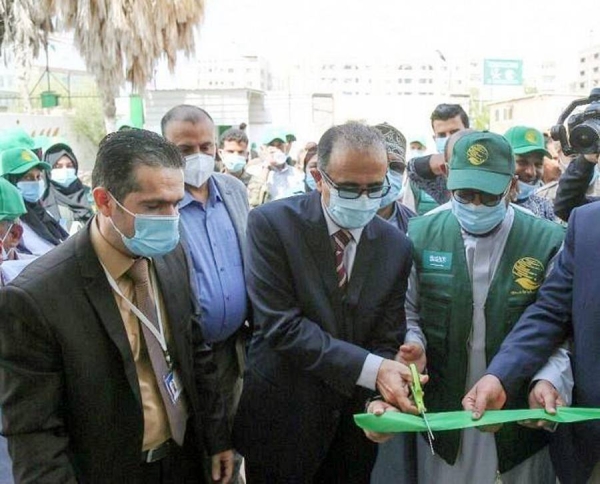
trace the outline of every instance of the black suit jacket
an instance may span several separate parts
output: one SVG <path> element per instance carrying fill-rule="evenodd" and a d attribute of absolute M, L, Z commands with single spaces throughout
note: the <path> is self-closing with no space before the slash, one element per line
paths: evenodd
<path fill-rule="evenodd" d="M 38 483 L 93 482 L 138 482 L 144 426 L 142 405 L 136 369 L 124 325 L 112 291 L 91 243 L 88 226 L 66 242 L 31 264 L 13 284 L 0 290 L 0 403 L 3 420 L 3 434 L 7 437 L 16 481 Z M 192 418 L 188 423 L 188 432 L 193 430 L 211 454 L 230 448 L 221 399 L 215 395 L 214 366 L 210 352 L 202 341 L 200 326 L 191 322 L 191 300 L 185 258 L 180 246 L 163 258 L 154 259 L 158 282 L 164 299 L 172 338 L 171 349 L 190 403 Z"/>
<path fill-rule="evenodd" d="M 248 291 L 254 308 L 254 334 L 250 344 L 244 386 L 234 432 L 236 448 L 250 460 L 279 468 L 279 475 L 311 475 L 325 456 L 338 424 L 338 419 L 355 411 L 363 411 L 368 391 L 355 385 L 369 351 L 392 359 L 404 337 L 405 323 L 404 300 L 411 263 L 411 245 L 407 237 L 386 221 L 376 217 L 363 229 L 346 295 L 338 288 L 334 252 L 321 205 L 320 193 L 315 192 L 268 203 L 250 212 L 248 223 L 247 259 L 245 267 Z"/>

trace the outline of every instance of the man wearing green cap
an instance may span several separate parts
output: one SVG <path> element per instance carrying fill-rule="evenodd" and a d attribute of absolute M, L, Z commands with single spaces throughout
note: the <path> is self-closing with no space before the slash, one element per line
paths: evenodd
<path fill-rule="evenodd" d="M 283 130 L 275 128 L 265 136 L 263 159 L 251 160 L 246 171 L 252 176 L 248 184 L 249 202 L 251 207 L 255 207 L 269 201 L 285 198 L 292 195 L 304 193 L 304 186 L 303 173 L 291 166 L 288 154 L 288 148 L 291 144 L 288 140 L 289 135 Z"/>
<path fill-rule="evenodd" d="M 19 222 L 19 218 L 26 213 L 26 208 L 20 193 L 14 186 L 4 179 L 0 178 L 0 287 L 11 281 L 28 263 L 36 258 L 27 254 L 23 254 L 18 251 L 18 247 L 23 233 L 23 229 Z"/>
<path fill-rule="evenodd" d="M 543 186 L 542 175 L 544 156 L 551 157 L 546 148 L 543 134 L 537 129 L 526 126 L 513 126 L 504 135 L 512 147 L 516 160 L 516 168 L 515 173 L 518 180 L 518 191 L 516 195 L 516 204 L 529 210 L 537 216 L 551 220 L 555 220 L 555 216 L 552 203 L 548 200 L 535 194 L 536 190 Z"/>
<path fill-rule="evenodd" d="M 525 308 L 535 300 L 536 293 L 561 246 L 564 234 L 562 227 L 514 207 L 509 203 L 511 194 L 516 185 L 515 164 L 511 147 L 503 136 L 487 132 L 471 132 L 454 135 L 459 139 L 452 146 L 448 180 L 451 200 L 426 216 L 410 219 L 409 236 L 413 242 L 414 263 L 409 284 L 406 307 L 408 331 L 404 344 L 416 345 L 421 350 L 402 356 L 405 361 L 423 364 L 423 349 L 426 348 L 427 364 L 430 379 L 425 388 L 425 402 L 429 412 L 461 410 L 462 395 L 484 374 L 487 364 Z M 418 482 L 464 482 L 493 483 L 499 474 L 504 482 L 530 482 L 554 484 L 555 480 L 547 449 L 547 433 L 515 424 L 505 426 L 496 434 L 482 433 L 475 429 L 437 433 L 433 442 L 435 457 L 424 439 L 418 438 Z M 572 384 L 569 361 L 565 350 L 560 348 L 536 376 L 529 400 L 530 406 L 540 406 L 537 401 L 568 403 Z M 527 405 L 528 385 L 521 389 L 521 399 L 515 402 L 516 408 Z"/>
<path fill-rule="evenodd" d="M 49 172 L 51 167 L 48 163 L 41 161 L 33 151 L 18 147 L 5 150 L 0 153 L 0 176 L 16 186 L 24 199 L 27 212 L 22 218 L 24 232 L 23 237 L 23 246 L 31 253 L 35 255 L 41 255 L 47 252 L 68 238 L 68 234 L 56 219 L 50 214 L 40 200 L 47 189 L 45 172 Z"/>

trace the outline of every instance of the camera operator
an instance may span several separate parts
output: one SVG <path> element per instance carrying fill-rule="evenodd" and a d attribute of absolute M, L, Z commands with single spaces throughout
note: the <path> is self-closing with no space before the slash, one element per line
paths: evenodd
<path fill-rule="evenodd" d="M 551 133 L 554 140 L 560 141 L 563 152 L 567 155 L 576 153 L 577 157 L 569 164 L 559 181 L 555 201 L 555 214 L 567 222 L 572 210 L 580 206 L 600 199 L 594 192 L 595 182 L 598 177 L 598 162 L 600 151 L 600 88 L 594 88 L 588 98 L 580 99 L 572 102 L 561 115 L 557 125 L 553 127 Z M 578 114 L 571 115 L 575 107 L 587 105 L 584 111 Z M 564 124 L 568 117 L 568 133 Z"/>
<path fill-rule="evenodd" d="M 597 175 L 598 171 L 598 154 L 587 154 L 583 155 L 578 155 L 569 165 L 559 180 L 554 207 L 556 216 L 567 222 L 570 214 L 573 209 L 585 204 L 600 200 L 600 196 L 592 195 L 588 194 L 591 187 L 594 194 L 593 185 L 594 179 Z"/>

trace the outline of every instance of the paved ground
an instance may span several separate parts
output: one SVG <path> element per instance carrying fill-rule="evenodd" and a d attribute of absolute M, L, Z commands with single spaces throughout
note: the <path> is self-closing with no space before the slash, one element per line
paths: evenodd
<path fill-rule="evenodd" d="M 5 438 L 0 437 L 0 484 L 13 484 L 12 474 L 11 469 L 11 463 L 10 458 L 7 451 L 7 444 Z"/>
<path fill-rule="evenodd" d="M 0 484 L 13 484 L 12 473 L 12 466 L 10 458 L 8 454 L 7 447 L 7 443 L 6 439 L 0 436 Z M 1 412 L 0 414 L 0 423 L 1 421 Z"/>

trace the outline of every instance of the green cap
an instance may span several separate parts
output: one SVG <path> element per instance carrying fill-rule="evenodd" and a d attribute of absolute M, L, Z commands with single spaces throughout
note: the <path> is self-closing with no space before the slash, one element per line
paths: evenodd
<path fill-rule="evenodd" d="M 30 150 L 38 147 L 32 137 L 22 128 L 9 128 L 0 132 L 0 152 L 13 148 L 25 148 Z"/>
<path fill-rule="evenodd" d="M 26 208 L 20 191 L 8 181 L 0 177 L 0 221 L 9 220 L 14 220 L 27 212 Z"/>
<path fill-rule="evenodd" d="M 462 136 L 454 145 L 449 165 L 449 172 L 447 186 L 449 190 L 466 189 L 473 189 L 496 195 L 503 194 L 515 173 L 515 160 L 510 144 L 503 136 L 489 132 L 474 132 Z"/>
<path fill-rule="evenodd" d="M 504 135 L 510 144 L 515 154 L 519 155 L 523 155 L 535 152 L 540 152 L 544 154 L 544 156 L 551 157 L 545 146 L 545 141 L 542 133 L 538 130 L 534 128 L 525 126 L 516 126 L 509 129 Z"/>
<path fill-rule="evenodd" d="M 0 176 L 13 175 L 21 175 L 26 173 L 36 167 L 47 171 L 51 171 L 51 166 L 47 163 L 41 161 L 34 152 L 28 149 L 18 148 L 11 148 L 0 153 Z"/>
<path fill-rule="evenodd" d="M 263 138 L 263 144 L 268 145 L 274 141 L 279 140 L 284 143 L 288 143 L 287 138 L 288 133 L 286 130 L 279 127 L 275 127 L 270 129 L 269 129 Z"/>

